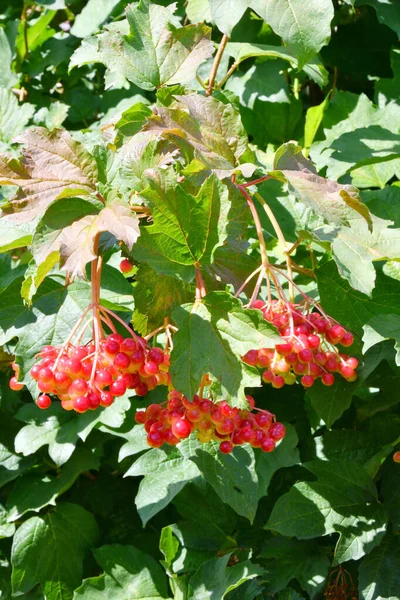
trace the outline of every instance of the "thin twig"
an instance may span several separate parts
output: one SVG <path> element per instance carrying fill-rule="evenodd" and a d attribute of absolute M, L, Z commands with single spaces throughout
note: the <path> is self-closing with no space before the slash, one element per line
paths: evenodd
<path fill-rule="evenodd" d="M 240 63 L 235 61 L 231 66 L 225 76 L 222 80 L 222 81 L 218 83 L 217 89 L 221 89 L 239 65 Z"/>
<path fill-rule="evenodd" d="M 209 83 L 206 92 L 206 96 L 211 96 L 212 94 L 217 73 L 222 57 L 224 51 L 229 38 L 226 34 L 224 34 L 221 41 L 216 55 L 213 63 L 209 79 Z"/>

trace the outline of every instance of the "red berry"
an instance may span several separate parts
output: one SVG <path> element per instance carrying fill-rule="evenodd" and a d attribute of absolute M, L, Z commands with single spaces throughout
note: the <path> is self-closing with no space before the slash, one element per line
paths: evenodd
<path fill-rule="evenodd" d="M 184 417 L 173 422 L 171 428 L 173 433 L 177 438 L 182 439 L 186 438 L 190 435 L 192 428 L 190 422 L 186 419 Z"/>
<path fill-rule="evenodd" d="M 164 442 L 164 437 L 162 432 L 160 431 L 152 431 L 148 433 L 147 437 L 147 441 L 148 445 L 155 448 L 159 448 Z"/>
<path fill-rule="evenodd" d="M 255 436 L 255 430 L 249 427 L 245 427 L 247 428 L 243 428 L 241 432 L 241 436 L 243 440 L 243 442 L 251 443 L 253 440 Z"/>
<path fill-rule="evenodd" d="M 47 409 L 49 408 L 51 404 L 51 400 L 49 396 L 47 394 L 43 394 L 38 397 L 36 402 L 37 406 L 41 409 Z"/>
<path fill-rule="evenodd" d="M 256 366 L 258 359 L 258 351 L 256 350 L 250 350 L 242 357 L 243 362 L 251 366 Z"/>
<path fill-rule="evenodd" d="M 95 383 L 100 387 L 105 387 L 109 386 L 112 382 L 113 378 L 109 369 L 105 368 L 101 368 L 96 372 L 95 377 Z"/>
<path fill-rule="evenodd" d="M 346 332 L 344 328 L 342 326 L 338 325 L 333 325 L 327 330 L 326 335 L 327 340 L 333 344 L 337 344 L 341 341 L 344 336 Z"/>
<path fill-rule="evenodd" d="M 171 428 L 167 428 L 164 432 L 164 440 L 167 444 L 172 445 L 174 446 L 178 444 L 180 440 L 174 435 Z"/>
<path fill-rule="evenodd" d="M 68 394 L 72 397 L 84 396 L 87 392 L 88 388 L 87 382 L 84 379 L 80 378 L 76 378 L 71 384 L 68 390 Z"/>
<path fill-rule="evenodd" d="M 100 405 L 103 407 L 107 407 L 113 404 L 114 400 L 114 398 L 112 394 L 108 391 L 102 391 L 100 394 Z"/>
<path fill-rule="evenodd" d="M 127 274 L 125 273 L 129 273 L 132 271 L 133 267 L 132 263 L 127 259 L 125 257 L 120 263 L 120 269 L 122 273 Z"/>
<path fill-rule="evenodd" d="M 50 368 L 46 367 L 44 367 L 40 369 L 38 376 L 38 380 L 43 383 L 49 383 L 54 381 L 54 377 L 53 373 Z"/>
<path fill-rule="evenodd" d="M 226 417 L 221 422 L 216 425 L 216 429 L 219 434 L 224 435 L 228 435 L 232 433 L 234 429 L 234 422 L 232 418 Z"/>
<path fill-rule="evenodd" d="M 394 462 L 399 463 L 400 463 L 400 451 L 398 451 L 394 453 L 393 458 Z"/>
<path fill-rule="evenodd" d="M 104 349 L 107 354 L 111 356 L 116 356 L 120 349 L 120 344 L 115 340 L 108 338 L 104 346 Z"/>
<path fill-rule="evenodd" d="M 155 347 L 150 349 L 148 353 L 148 360 L 153 362 L 157 364 L 158 365 L 162 364 L 164 361 L 164 353 L 162 349 Z"/>
<path fill-rule="evenodd" d="M 82 364 L 80 360 L 80 359 L 75 358 L 71 358 L 66 361 L 65 369 L 67 373 L 67 374 L 71 376 L 71 378 L 75 378 L 82 374 Z"/>
<path fill-rule="evenodd" d="M 354 342 L 354 335 L 349 332 L 345 332 L 345 333 L 340 342 L 341 345 L 345 347 L 350 347 Z"/>
<path fill-rule="evenodd" d="M 324 373 L 321 378 L 322 383 L 326 386 L 332 386 L 334 383 L 335 382 L 335 378 L 333 374 L 331 373 Z"/>
<path fill-rule="evenodd" d="M 117 380 L 110 385 L 109 389 L 110 393 L 114 396 L 123 396 L 126 392 L 126 386 L 124 382 L 125 381 Z"/>
<path fill-rule="evenodd" d="M 19 380 L 15 376 L 11 378 L 9 382 L 9 387 L 14 391 L 19 391 L 23 389 L 24 385 L 23 383 L 17 381 Z"/>
<path fill-rule="evenodd" d="M 99 394 L 95 392 L 92 391 L 88 392 L 87 397 L 89 401 L 89 408 L 90 410 L 94 410 L 100 406 L 101 401 L 100 394 Z"/>
<path fill-rule="evenodd" d="M 354 369 L 346 365 L 341 363 L 339 369 L 340 372 L 343 377 L 347 379 L 347 378 L 351 378 L 354 374 Z"/>
<path fill-rule="evenodd" d="M 152 361 L 146 361 L 143 366 L 143 368 L 146 374 L 150 375 L 154 375 L 155 374 L 159 371 L 158 364 Z"/>
<path fill-rule="evenodd" d="M 137 349 L 137 345 L 135 340 L 132 338 L 126 338 L 121 342 L 120 346 L 120 350 L 126 354 L 130 355 L 134 353 Z"/>
<path fill-rule="evenodd" d="M 292 351 L 293 350 L 292 345 L 291 343 L 286 343 L 282 344 L 277 344 L 275 347 L 278 353 L 282 356 L 288 356 Z"/>
<path fill-rule="evenodd" d="M 306 388 L 312 387 L 315 381 L 314 377 L 311 376 L 311 375 L 305 374 L 301 379 L 301 384 Z"/>
<path fill-rule="evenodd" d="M 272 452 L 275 448 L 275 441 L 270 437 L 264 437 L 261 442 L 260 446 L 262 451 L 265 452 Z"/>
<path fill-rule="evenodd" d="M 270 437 L 275 441 L 278 441 L 282 439 L 285 435 L 286 434 L 286 430 L 285 426 L 281 423 L 276 423 L 271 426 L 269 433 Z"/>
<path fill-rule="evenodd" d="M 246 395 L 246 398 L 249 404 L 250 410 L 254 408 L 255 406 L 255 401 L 253 397 L 249 395 Z"/>
<path fill-rule="evenodd" d="M 357 368 L 359 363 L 357 359 L 358 358 L 353 357 L 349 357 L 346 362 L 346 365 L 352 368 L 352 369 L 356 369 Z"/>
<path fill-rule="evenodd" d="M 219 450 L 224 454 L 228 454 L 232 452 L 233 450 L 233 446 L 231 442 L 227 441 L 222 441 L 219 446 Z"/>
<path fill-rule="evenodd" d="M 146 396 L 148 392 L 148 387 L 146 383 L 142 382 L 135 387 L 135 392 L 137 396 L 142 397 Z"/>
<path fill-rule="evenodd" d="M 298 354 L 299 361 L 302 363 L 310 363 L 313 359 L 313 354 L 312 350 L 308 349 L 302 349 Z"/>
<path fill-rule="evenodd" d="M 46 393 L 52 393 L 54 390 L 54 383 L 52 382 L 45 382 L 39 381 L 38 384 L 38 388 L 41 392 Z"/>
<path fill-rule="evenodd" d="M 315 334 L 312 334 L 308 336 L 308 344 L 310 349 L 314 350 L 318 348 L 320 344 L 320 340 L 319 336 Z"/>
<path fill-rule="evenodd" d="M 87 411 L 90 407 L 90 403 L 88 397 L 86 396 L 80 396 L 75 399 L 73 406 L 74 410 L 79 413 L 83 413 Z"/>
<path fill-rule="evenodd" d="M 122 352 L 118 352 L 115 357 L 114 360 L 114 364 L 115 368 L 122 370 L 127 370 L 130 365 L 131 361 L 130 357 L 126 354 Z"/>
<path fill-rule="evenodd" d="M 261 411 L 256 414 L 255 419 L 258 425 L 262 428 L 268 428 L 271 424 L 273 415 L 267 411 Z"/>
<path fill-rule="evenodd" d="M 36 364 L 31 368 L 30 373 L 31 376 L 34 380 L 38 381 L 39 375 L 40 369 L 41 371 L 41 366 L 38 364 Z"/>
<path fill-rule="evenodd" d="M 281 376 L 275 376 L 272 382 L 272 387 L 278 389 L 282 388 L 284 386 L 285 382 L 283 377 Z"/>

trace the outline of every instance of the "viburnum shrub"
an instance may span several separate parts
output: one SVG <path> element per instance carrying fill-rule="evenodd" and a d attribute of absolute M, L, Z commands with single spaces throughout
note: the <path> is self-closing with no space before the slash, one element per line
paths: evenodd
<path fill-rule="evenodd" d="M 0 5 L 0 474 L 0 598 L 36 600 L 262 600 L 394 600 L 400 597 L 400 212 L 400 16 L 398 2 L 363 0 L 193 0 L 182 2 L 109 0 L 17 0 Z"/>

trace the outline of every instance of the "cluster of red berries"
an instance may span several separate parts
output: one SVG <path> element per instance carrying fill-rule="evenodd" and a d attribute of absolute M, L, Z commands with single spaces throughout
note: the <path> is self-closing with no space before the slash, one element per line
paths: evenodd
<path fill-rule="evenodd" d="M 265 452 L 270 452 L 274 450 L 276 442 L 280 441 L 285 435 L 286 431 L 283 424 L 276 422 L 274 415 L 267 410 L 255 409 L 254 400 L 251 396 L 246 396 L 251 410 L 242 410 L 238 408 L 233 408 L 225 401 L 214 403 L 208 399 L 195 395 L 193 401 L 189 401 L 184 395 L 174 390 L 169 392 L 167 402 L 162 405 L 156 404 L 149 405 L 146 410 L 140 410 L 136 412 L 135 419 L 137 423 L 143 424 L 147 433 L 147 443 L 152 447 L 160 447 L 165 443 L 173 446 L 189 436 L 192 432 L 196 430 L 198 441 L 205 442 L 215 440 L 220 442 L 219 448 L 222 453 L 227 454 L 231 453 L 234 446 L 248 443 L 254 448 L 260 448 Z M 253 413 L 254 408 L 257 412 Z"/>
<path fill-rule="evenodd" d="M 45 346 L 40 354 L 41 360 L 31 368 L 30 374 L 37 384 L 42 395 L 37 398 L 37 405 L 44 410 L 52 404 L 49 394 L 58 397 L 64 409 L 83 413 L 90 409 L 93 410 L 100 406 L 106 407 L 111 405 L 116 397 L 124 395 L 128 389 L 134 390 L 137 396 L 144 396 L 158 385 L 170 385 L 171 381 L 169 373 L 169 355 L 157 347 L 149 347 L 143 338 L 125 338 L 117 333 L 113 333 L 101 341 L 97 353 L 93 343 L 76 347 L 70 344 L 67 348 L 58 349 L 52 346 Z M 14 377 L 10 382 L 10 387 L 15 386 Z"/>
<path fill-rule="evenodd" d="M 273 324 L 278 330 L 282 338 L 282 343 L 276 344 L 275 349 L 262 348 L 258 350 L 250 350 L 241 359 L 247 364 L 264 370 L 262 377 L 264 382 L 271 383 L 274 388 L 280 388 L 287 384 L 294 384 L 298 376 L 301 376 L 300 382 L 306 388 L 310 388 L 318 377 L 322 382 L 326 386 L 334 385 L 336 372 L 349 381 L 354 381 L 358 378 L 355 370 L 358 365 L 358 360 L 344 353 L 339 352 L 336 346 L 350 347 L 354 341 L 353 335 L 330 318 L 322 315 L 316 311 L 305 314 L 300 310 L 301 306 L 275 300 L 266 305 L 262 300 L 257 300 L 252 307 L 262 310 L 265 319 Z"/>

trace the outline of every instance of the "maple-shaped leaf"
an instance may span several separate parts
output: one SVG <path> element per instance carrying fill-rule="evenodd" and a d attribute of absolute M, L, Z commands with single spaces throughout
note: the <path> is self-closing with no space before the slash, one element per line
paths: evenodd
<path fill-rule="evenodd" d="M 171 168 L 154 172 L 149 179 L 149 187 L 140 194 L 152 205 L 153 225 L 142 227 L 140 241 L 134 246 L 133 255 L 136 260 L 146 263 L 159 273 L 180 278 L 185 281 L 190 281 L 195 276 L 195 264 L 206 265 L 211 263 L 215 249 L 223 243 L 226 238 L 227 216 L 230 204 L 229 189 L 214 175 L 209 176 L 198 190 L 197 195 L 193 195 L 177 183 L 175 171 Z"/>
<path fill-rule="evenodd" d="M 100 232 L 108 232 L 114 235 L 117 239 L 123 241 L 130 250 L 139 236 L 139 222 L 137 217 L 128 206 L 118 201 L 114 201 L 97 215 L 87 215 L 64 229 L 61 235 L 56 241 L 60 253 L 61 263 L 72 279 L 76 276 L 85 278 L 85 266 L 96 258 L 95 239 Z"/>
<path fill-rule="evenodd" d="M 211 28 L 203 24 L 194 24 L 176 28 L 177 21 L 174 17 L 175 4 L 165 7 L 143 0 L 141 2 L 128 5 L 126 9 L 127 20 L 114 24 L 96 38 L 89 38 L 93 43 L 86 40 L 71 59 L 71 66 L 80 66 L 89 62 L 101 62 L 108 68 L 108 81 L 128 80 L 144 90 L 153 90 L 163 85 L 169 85 L 191 82 L 195 77 L 198 66 L 213 54 L 214 46 L 210 38 Z"/>
<path fill-rule="evenodd" d="M 347 225 L 358 215 L 354 213 L 359 213 L 371 227 L 371 216 L 368 208 L 360 199 L 359 190 L 351 185 L 343 185 L 317 175 L 313 164 L 303 156 L 301 147 L 295 142 L 288 142 L 276 150 L 274 162 L 274 171 L 272 175 L 279 179 L 288 181 L 289 189 L 305 206 L 310 208 L 330 224 Z"/>
<path fill-rule="evenodd" d="M 375 285 L 376 275 L 373 263 L 377 261 L 383 261 L 387 260 L 400 261 L 400 229 L 392 228 L 393 222 L 376 217 L 372 217 L 373 228 L 370 232 L 365 221 L 359 218 L 351 221 L 350 227 L 332 227 L 328 226 L 317 229 L 313 232 L 318 240 L 331 242 L 333 257 L 338 267 L 340 275 L 348 280 L 351 286 L 355 289 L 370 296 Z"/>
<path fill-rule="evenodd" d="M 206 167 L 217 171 L 217 175 L 225 177 L 232 172 L 232 168 L 238 166 L 238 160 L 247 149 L 247 136 L 238 114 L 231 104 L 225 104 L 212 97 L 205 97 L 195 93 L 183 96 L 176 96 L 177 100 L 171 107 L 156 107 L 152 116 L 147 118 L 148 123 L 143 129 L 157 136 L 167 138 L 178 146 L 186 150 L 191 148 L 194 155 Z"/>
<path fill-rule="evenodd" d="M 14 140 L 23 144 L 21 161 L 6 155 L 0 155 L 0 185 L 17 185 L 20 189 L 3 209 L 2 216 L 7 215 L 7 220 L 18 220 L 19 223 L 29 221 L 35 217 L 42 214 L 49 204 L 55 200 L 65 189 L 75 189 L 77 194 L 89 194 L 95 191 L 98 173 L 96 162 L 80 142 L 74 140 L 66 130 L 56 129 L 49 131 L 42 127 L 36 127 L 26 131 Z"/>

